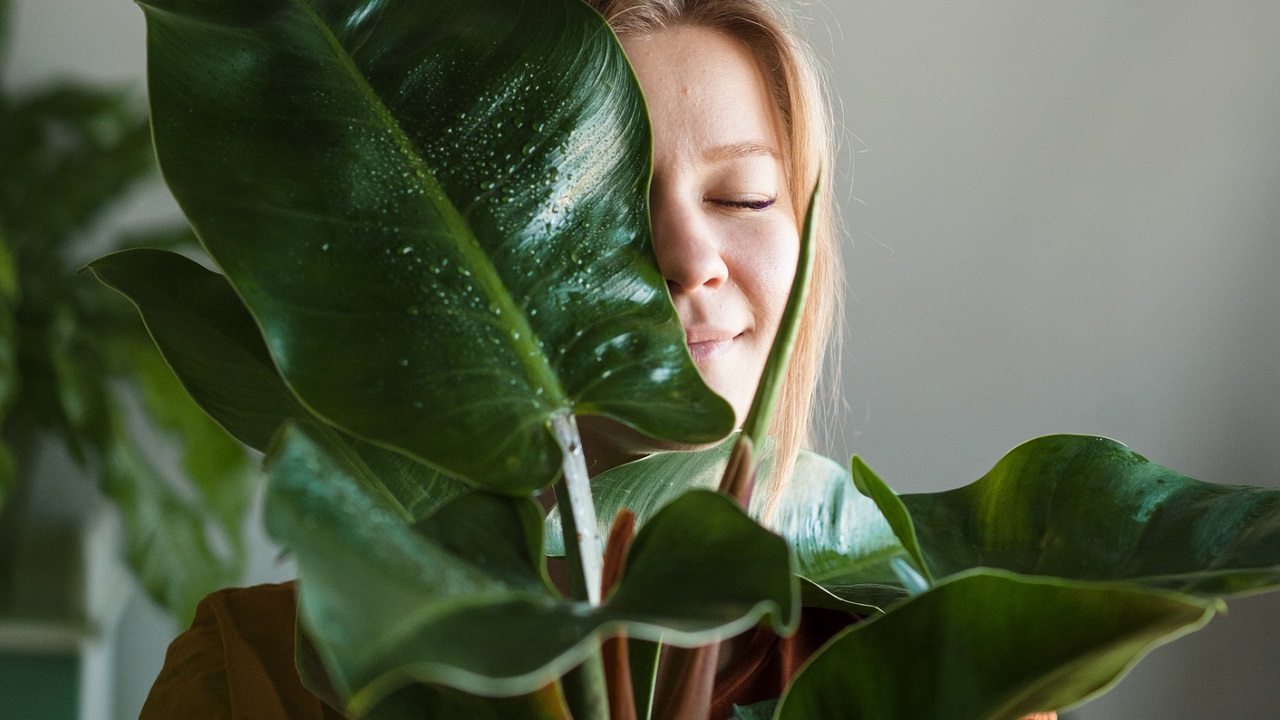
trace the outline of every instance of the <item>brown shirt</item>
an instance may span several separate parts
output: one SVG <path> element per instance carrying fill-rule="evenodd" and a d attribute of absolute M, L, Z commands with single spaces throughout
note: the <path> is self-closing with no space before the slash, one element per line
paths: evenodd
<path fill-rule="evenodd" d="M 209 595 L 199 605 L 192 626 L 171 643 L 163 667 L 142 710 L 140 720 L 204 719 L 233 720 L 340 720 L 343 716 L 303 687 L 295 665 L 296 592 L 292 583 L 223 590 Z M 746 639 L 742 653 L 716 678 L 711 715 L 712 720 L 728 718 L 734 704 L 745 705 L 778 697 L 803 662 L 834 634 L 856 620 L 856 616 L 836 611 L 808 608 L 803 611 L 800 627 L 794 635 L 783 639 L 765 629 L 757 629 Z"/>

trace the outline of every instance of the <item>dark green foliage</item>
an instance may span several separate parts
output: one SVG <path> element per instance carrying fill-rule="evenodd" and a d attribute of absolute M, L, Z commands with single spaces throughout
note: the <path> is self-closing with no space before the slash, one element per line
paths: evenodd
<path fill-rule="evenodd" d="M 733 441 L 698 452 L 659 454 L 598 474 L 590 490 L 602 530 L 625 507 L 640 523 L 618 587 L 599 605 L 566 598 L 549 582 L 545 554 L 564 548 L 555 512 L 548 521 L 528 495 L 557 479 L 579 440 L 557 445 L 550 432 L 572 414 L 606 416 L 661 439 L 708 444 L 728 432 L 732 413 L 698 381 L 650 251 L 645 191 L 650 167 L 647 117 L 620 48 L 600 19 L 574 0 L 290 0 L 148 0 L 149 62 L 158 151 L 171 187 L 224 276 L 170 253 L 135 249 L 95 261 L 93 272 L 136 303 L 161 350 L 195 400 L 231 434 L 270 456 L 269 529 L 296 557 L 300 573 L 300 670 L 309 687 L 354 715 L 389 720 L 427 716 L 559 718 L 603 684 L 590 680 L 601 640 L 622 631 L 634 639 L 632 677 L 641 696 L 651 684 L 659 641 L 686 647 L 712 643 L 763 622 L 780 634 L 795 628 L 801 603 L 849 610 L 871 618 L 836 637 L 816 655 L 778 704 L 738 709 L 737 717 L 1003 720 L 1030 711 L 1073 705 L 1110 686 L 1147 650 L 1200 626 L 1222 607 L 1218 597 L 1276 586 L 1280 513 L 1273 492 L 1197 484 L 1099 439 L 1058 435 L 1020 447 L 982 482 L 951 493 L 899 498 L 858 458 L 850 468 L 802 453 L 765 529 L 717 492 Z M 768 387 L 784 370 L 784 332 L 747 434 L 767 426 Z M 63 415 L 93 416 L 92 398 Z"/>
<path fill-rule="evenodd" d="M 126 302 L 90 279 L 76 274 L 81 246 L 102 219 L 138 182 L 156 172 L 149 126 L 132 93 L 64 81 L 40 86 L 21 94 L 0 94 L 0 419 L 0 506 L 19 490 L 33 443 L 43 436 L 55 436 L 80 463 L 101 479 L 101 489 L 117 502 L 125 518 L 129 560 L 155 600 L 186 621 L 201 595 L 238 579 L 242 565 L 241 528 L 250 493 L 250 468 L 246 453 L 205 417 L 177 385 Z M 124 395 L 138 394 L 151 423 L 181 443 L 190 490 L 174 487 L 144 456 L 127 426 Z M 146 232 L 147 241 L 192 246 L 191 231 L 168 228 Z M 0 7 L 0 43 L 8 23 L 7 3 Z"/>

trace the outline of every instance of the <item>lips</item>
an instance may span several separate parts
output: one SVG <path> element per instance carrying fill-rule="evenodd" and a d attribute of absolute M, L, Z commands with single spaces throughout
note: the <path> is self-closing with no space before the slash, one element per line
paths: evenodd
<path fill-rule="evenodd" d="M 740 333 L 713 330 L 711 331 L 688 331 L 686 343 L 691 356 L 695 363 L 699 365 L 716 360 L 728 352 L 741 335 Z"/>

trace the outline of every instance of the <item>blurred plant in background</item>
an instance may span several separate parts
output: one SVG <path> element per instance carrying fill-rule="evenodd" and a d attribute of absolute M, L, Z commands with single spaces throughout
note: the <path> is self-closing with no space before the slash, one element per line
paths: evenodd
<path fill-rule="evenodd" d="M 0 615 L 5 614 L 13 582 L 13 558 L 21 542 L 35 447 L 43 438 L 60 442 L 77 462 L 99 480 L 101 490 L 116 503 L 124 519 L 128 560 L 149 594 L 182 621 L 189 620 L 200 597 L 239 579 L 244 570 L 243 526 L 255 476 L 247 452 L 197 408 L 159 355 L 133 308 L 117 294 L 78 272 L 77 253 L 110 209 L 156 170 L 148 121 L 131 91 L 97 89 L 74 81 L 58 81 L 16 93 L 0 90 Z M 181 446 L 184 482 L 175 483 L 142 451 L 137 426 L 150 423 Z M 184 225 L 114 238 L 109 249 L 141 245 L 180 249 L 198 247 Z M 0 78 L 6 69 L 10 2 L 0 0 Z M 128 422 L 132 405 L 139 404 L 148 423 Z"/>

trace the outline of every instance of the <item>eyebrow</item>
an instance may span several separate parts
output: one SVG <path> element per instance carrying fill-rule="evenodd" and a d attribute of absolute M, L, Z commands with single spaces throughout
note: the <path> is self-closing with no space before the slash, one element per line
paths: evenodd
<path fill-rule="evenodd" d="M 718 161 L 762 156 L 780 160 L 780 154 L 776 148 L 769 144 L 760 142 L 748 141 L 749 142 L 733 143 L 719 146 L 708 149 L 704 154 L 704 158 L 711 161 Z"/>

